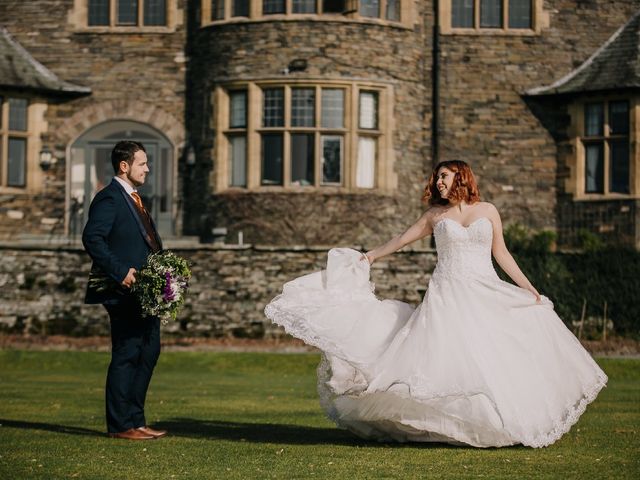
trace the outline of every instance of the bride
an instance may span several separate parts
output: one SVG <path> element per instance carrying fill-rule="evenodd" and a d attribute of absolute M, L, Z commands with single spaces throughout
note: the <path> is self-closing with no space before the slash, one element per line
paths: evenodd
<path fill-rule="evenodd" d="M 461 160 L 443 161 L 435 168 L 423 195 L 430 207 L 412 227 L 385 244 L 364 254 L 350 249 L 331 249 L 326 270 L 301 277 L 285 284 L 282 293 L 264 308 L 266 315 L 292 335 L 323 351 L 318 373 L 318 388 L 322 406 L 335 423 L 362 437 L 381 440 L 439 442 L 485 447 L 497 447 L 518 444 L 534 447 L 549 446 L 567 432 L 606 383 L 607 377 L 555 313 L 551 301 L 540 295 L 524 275 L 505 246 L 500 215 L 492 204 L 479 201 L 479 193 L 471 168 Z M 369 278 L 370 264 L 431 233 L 435 236 L 438 260 L 422 303 L 415 310 L 403 302 L 376 299 Z M 492 256 L 518 287 L 500 280 L 492 266 Z"/>

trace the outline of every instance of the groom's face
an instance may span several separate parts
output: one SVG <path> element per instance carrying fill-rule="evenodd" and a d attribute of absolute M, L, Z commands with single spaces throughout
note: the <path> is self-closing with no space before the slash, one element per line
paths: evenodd
<path fill-rule="evenodd" d="M 135 152 L 133 161 L 130 166 L 124 161 L 121 166 L 129 181 L 135 188 L 143 185 L 145 181 L 147 173 L 149 172 L 148 163 L 146 153 L 141 150 Z"/>

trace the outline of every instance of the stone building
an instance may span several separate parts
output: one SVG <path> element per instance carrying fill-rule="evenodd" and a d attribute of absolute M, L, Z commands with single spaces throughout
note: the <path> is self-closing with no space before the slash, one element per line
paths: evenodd
<path fill-rule="evenodd" d="M 230 273 L 225 285 L 204 285 L 197 300 L 205 304 L 187 311 L 202 330 L 222 335 L 245 322 L 261 323 L 259 306 L 274 290 L 237 300 L 236 277 L 251 274 L 260 281 L 277 283 L 299 272 L 287 262 L 296 251 L 320 261 L 321 244 L 369 247 L 398 233 L 420 215 L 423 184 L 437 160 L 462 157 L 477 173 L 483 199 L 496 203 L 505 222 L 556 230 L 561 244 L 572 245 L 582 230 L 600 235 L 606 242 L 640 247 L 640 152 L 636 138 L 640 127 L 639 0 L 565 0 L 38 0 L 29 2 L 0 0 L 0 238 L 4 252 L 17 262 L 0 274 L 0 283 L 14 284 L 23 261 L 38 269 L 81 273 L 87 261 L 76 244 L 92 197 L 111 177 L 108 153 L 116 139 L 137 139 L 147 145 L 152 171 L 142 193 L 169 245 L 188 249 L 203 267 L 222 275 L 216 257 Z M 90 315 L 73 289 L 60 308 L 68 318 L 71 300 L 76 317 Z M 19 304 L 0 310 L 0 315 L 20 324 Z M 65 266 L 49 262 L 59 248 L 70 255 Z M 244 271 L 246 258 L 258 255 L 266 263 Z M 264 274 L 269 259 L 258 252 L 269 251 L 278 274 Z M 432 263 L 428 241 L 421 246 L 426 255 L 418 264 Z M 217 298 L 227 300 L 227 308 L 206 306 Z M 60 281 L 53 280 L 41 288 L 59 291 Z M 238 319 L 232 328 L 224 326 L 230 316 Z M 424 285 L 424 272 L 417 273 L 416 282 Z M 225 247 L 211 240 L 244 246 Z"/>

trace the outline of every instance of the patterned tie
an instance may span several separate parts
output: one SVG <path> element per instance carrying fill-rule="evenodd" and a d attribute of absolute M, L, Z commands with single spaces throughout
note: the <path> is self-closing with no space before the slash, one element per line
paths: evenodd
<path fill-rule="evenodd" d="M 156 238 L 155 232 L 151 222 L 150 217 L 143 204 L 141 198 L 138 193 L 134 191 L 130 194 L 133 199 L 135 204 L 137 208 L 141 219 L 146 231 L 148 240 L 151 245 L 154 252 L 158 252 L 160 248 L 159 244 Z"/>

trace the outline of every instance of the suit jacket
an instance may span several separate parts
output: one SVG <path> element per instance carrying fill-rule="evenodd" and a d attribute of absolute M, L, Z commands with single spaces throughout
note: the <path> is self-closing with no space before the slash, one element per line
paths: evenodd
<path fill-rule="evenodd" d="M 90 278 L 105 275 L 114 281 L 114 288 L 107 291 L 100 291 L 89 282 L 84 303 L 116 304 L 131 300 L 132 296 L 125 287 L 120 287 L 130 268 L 141 269 L 152 251 L 152 244 L 132 198 L 114 178 L 109 185 L 96 194 L 90 206 L 88 221 L 84 229 L 82 239 L 85 249 L 93 261 Z M 153 231 L 157 243 L 162 249 L 162 242 L 151 219 Z"/>

